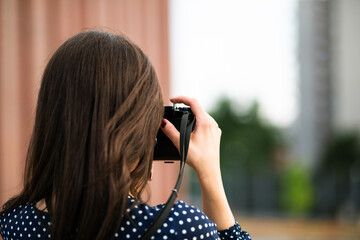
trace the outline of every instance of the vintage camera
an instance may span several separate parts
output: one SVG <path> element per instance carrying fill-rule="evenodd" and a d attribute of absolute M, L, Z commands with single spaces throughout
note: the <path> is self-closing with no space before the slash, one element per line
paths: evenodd
<path fill-rule="evenodd" d="M 176 160 L 180 160 L 180 156 L 178 151 L 169 138 L 165 135 L 160 128 L 157 135 L 157 141 L 154 150 L 154 160 L 169 160 L 171 161 Z M 192 122 L 195 118 L 194 114 L 191 111 L 190 107 L 178 107 L 174 104 L 173 106 L 165 106 L 164 113 L 164 117 L 168 120 L 175 126 L 178 131 L 180 128 L 181 120 L 184 113 L 189 113 L 188 124 Z M 194 122 L 193 126 L 192 131 L 194 130 L 195 124 Z"/>

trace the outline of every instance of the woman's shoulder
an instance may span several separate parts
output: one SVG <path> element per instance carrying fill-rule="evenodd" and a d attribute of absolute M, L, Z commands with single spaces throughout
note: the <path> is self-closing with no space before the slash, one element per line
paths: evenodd
<path fill-rule="evenodd" d="M 217 225 L 210 220 L 200 209 L 187 203 L 180 200 L 175 203 L 170 212 L 168 217 L 163 226 L 167 227 L 180 239 L 208 239 L 213 236 L 217 235 Z M 163 208 L 163 204 L 155 207 L 159 208 Z"/>
<path fill-rule="evenodd" d="M 40 210 L 37 208 L 35 203 L 26 203 L 18 206 L 10 211 L 7 212 L 0 215 L 0 223 L 9 222 L 17 221 L 17 222 L 22 220 L 31 222 L 33 220 L 43 219 L 44 220 L 49 220 L 50 218 L 48 213 Z"/>
<path fill-rule="evenodd" d="M 167 228 L 168 232 L 172 234 L 172 238 L 168 239 L 233 239 L 251 239 L 249 234 L 241 229 L 241 228 L 237 221 L 234 222 L 234 225 L 226 229 L 219 231 L 217 229 L 217 225 L 213 222 L 198 208 L 194 206 L 190 205 L 185 202 L 180 200 L 175 203 L 167 219 L 164 223 L 162 228 L 158 232 L 162 231 Z M 154 207 L 154 211 L 158 211 L 165 205 L 161 204 Z"/>
<path fill-rule="evenodd" d="M 158 228 L 154 239 L 207 239 L 216 238 L 217 234 L 216 225 L 199 209 L 182 201 L 177 201 L 173 206 L 167 218 L 159 229 Z M 142 203 L 137 204 L 135 199 L 130 198 L 129 205 L 127 209 L 128 214 L 124 216 L 123 222 L 118 233 L 115 237 L 127 239 L 126 238 L 140 237 L 144 232 L 148 228 L 164 206 L 163 204 L 152 206 Z"/>
<path fill-rule="evenodd" d="M 31 203 L 26 203 L 28 204 L 23 204 L 0 216 L 0 232 L 3 237 L 12 237 L 24 239 L 35 237 L 40 238 L 49 234 L 48 227 L 51 223 L 48 213 L 41 211 L 36 208 L 35 204 Z"/>

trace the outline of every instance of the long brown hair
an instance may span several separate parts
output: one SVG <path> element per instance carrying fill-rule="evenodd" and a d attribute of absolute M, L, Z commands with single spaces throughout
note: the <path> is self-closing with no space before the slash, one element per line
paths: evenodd
<path fill-rule="evenodd" d="M 129 192 L 139 199 L 149 177 L 151 167 L 156 134 L 159 128 L 163 114 L 163 104 L 160 86 L 153 67 L 140 48 L 124 37 L 99 31 L 88 31 L 72 37 L 59 47 L 50 60 L 44 72 L 38 98 L 35 123 L 27 155 L 23 189 L 21 193 L 7 202 L 1 213 L 7 213 L 21 204 L 38 201 L 42 199 L 51 199 L 52 239 L 85 239 L 112 239 L 119 227 L 126 207 Z M 137 166 L 131 173 L 129 166 Z"/>

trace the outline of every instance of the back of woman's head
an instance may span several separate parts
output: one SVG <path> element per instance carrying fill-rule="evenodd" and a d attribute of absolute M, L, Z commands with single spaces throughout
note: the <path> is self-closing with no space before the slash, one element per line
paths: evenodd
<path fill-rule="evenodd" d="M 160 87 L 154 70 L 148 59 L 139 48 L 124 37 L 97 31 L 89 31 L 77 35 L 69 39 L 58 49 L 50 60 L 44 72 L 39 95 L 34 129 L 28 153 L 25 174 L 25 184 L 23 192 L 7 204 L 5 211 L 21 203 L 38 201 L 44 198 L 51 200 L 52 227 L 52 239 L 67 239 L 72 235 L 79 239 L 111 239 L 121 222 L 121 216 L 124 214 L 129 191 L 138 199 L 145 186 L 150 173 L 155 137 L 161 122 L 163 106 Z M 137 166 L 131 173 L 130 166 Z"/>

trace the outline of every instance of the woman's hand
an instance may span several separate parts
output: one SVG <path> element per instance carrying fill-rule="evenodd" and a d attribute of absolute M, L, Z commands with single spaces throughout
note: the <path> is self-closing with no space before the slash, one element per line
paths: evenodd
<path fill-rule="evenodd" d="M 183 103 L 191 107 L 191 109 L 196 118 L 196 123 L 195 128 L 191 135 L 189 149 L 187 157 L 187 162 L 196 172 L 199 178 L 203 179 L 216 174 L 220 174 L 220 168 L 219 155 L 221 131 L 216 122 L 211 116 L 202 109 L 197 100 L 183 96 L 170 99 L 172 103 Z M 164 132 L 179 150 L 179 131 L 166 119 L 163 120 L 162 128 Z"/>
<path fill-rule="evenodd" d="M 235 221 L 227 200 L 223 186 L 221 175 L 219 153 L 221 132 L 215 120 L 201 108 L 197 100 L 187 97 L 182 96 L 170 99 L 174 103 L 183 103 L 191 107 L 191 109 L 196 118 L 196 123 L 195 128 L 191 135 L 189 148 L 187 158 L 187 163 L 196 171 L 201 188 L 203 207 L 204 212 L 211 220 L 217 224 L 219 230 L 224 230 L 234 225 Z M 165 119 L 164 118 L 162 125 L 162 130 L 179 150 L 179 133 L 172 123 Z"/>

